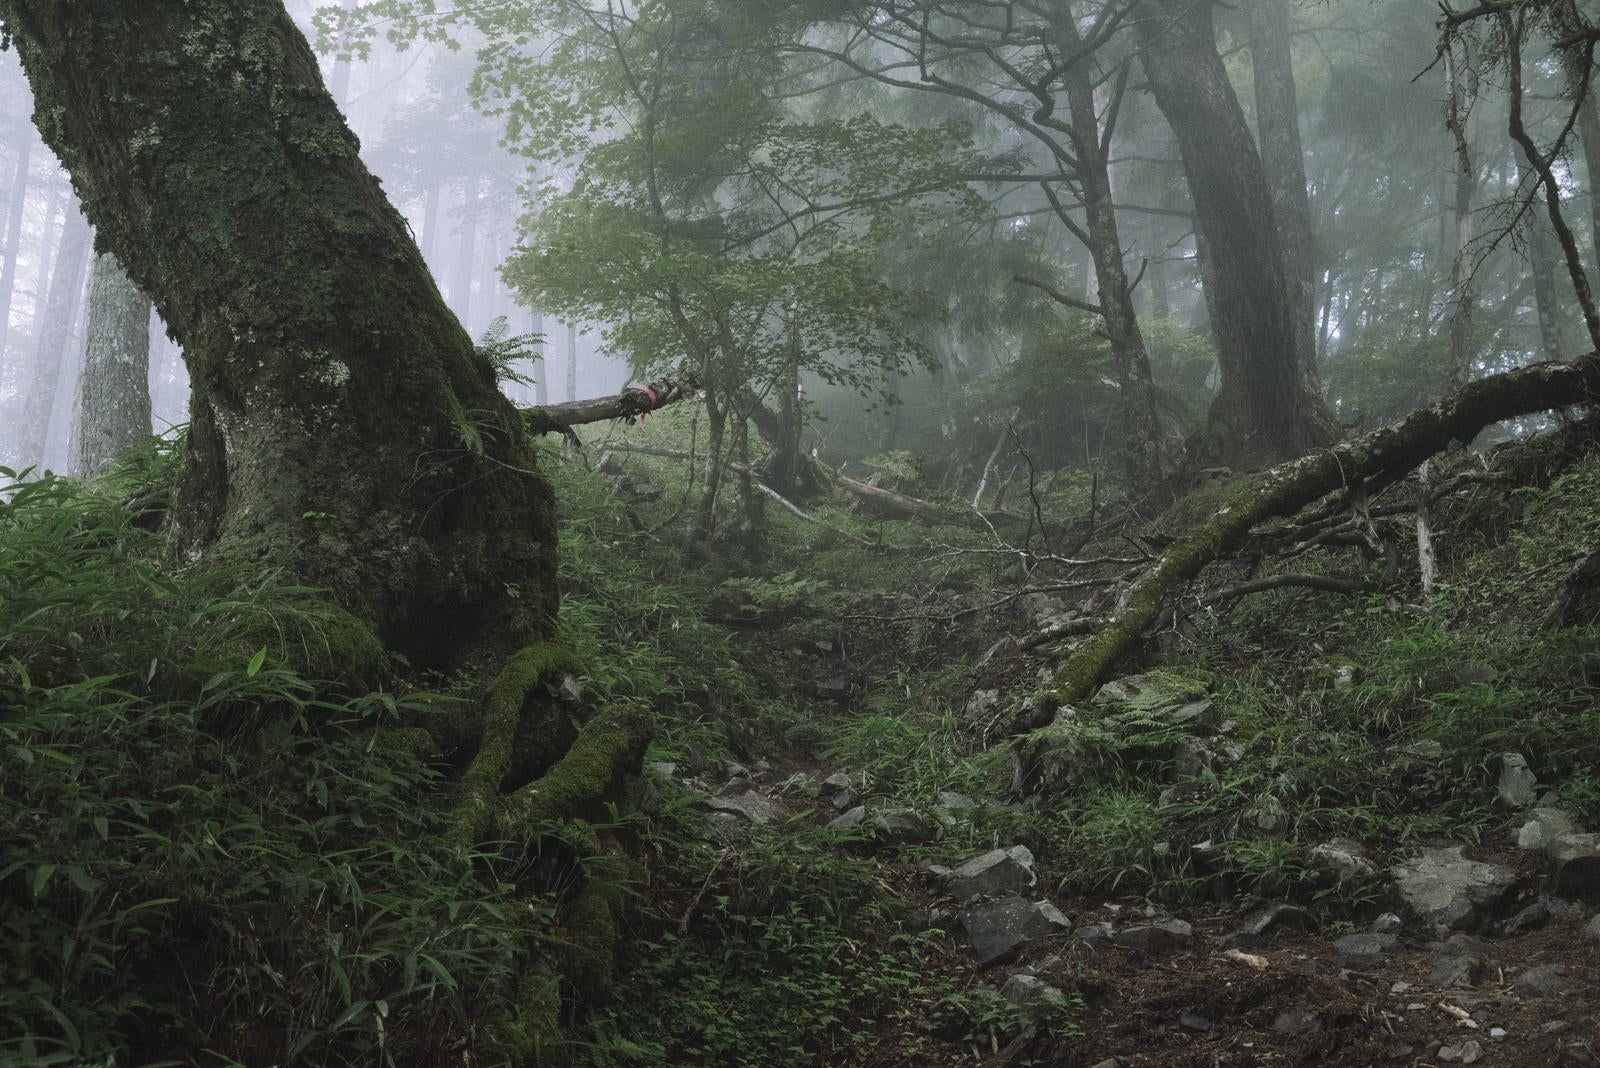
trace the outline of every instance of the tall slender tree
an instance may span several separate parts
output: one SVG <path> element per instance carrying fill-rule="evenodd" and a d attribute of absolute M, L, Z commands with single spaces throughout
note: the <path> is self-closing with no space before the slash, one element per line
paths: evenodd
<path fill-rule="evenodd" d="M 151 299 L 127 276 L 113 254 L 98 254 L 92 267 L 78 403 L 76 472 L 87 479 L 100 474 L 113 459 L 140 442 L 151 433 L 151 398 L 149 388 Z"/>
<path fill-rule="evenodd" d="M 79 309 L 92 243 L 91 229 L 76 205 L 70 205 L 39 322 L 33 366 L 22 409 L 19 437 L 16 445 L 22 464 L 39 465 L 43 460 L 64 363 L 68 357 L 74 322 Z"/>

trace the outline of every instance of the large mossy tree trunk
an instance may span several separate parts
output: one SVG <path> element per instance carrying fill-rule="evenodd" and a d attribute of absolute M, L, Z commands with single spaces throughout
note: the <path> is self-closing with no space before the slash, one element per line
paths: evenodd
<path fill-rule="evenodd" d="M 1337 424 L 1305 373 L 1315 355 L 1299 351 L 1314 336 L 1298 318 L 1310 310 L 1293 280 L 1265 168 L 1217 48 L 1211 0 L 1142 0 L 1137 15 L 1142 62 L 1157 105 L 1176 135 L 1205 253 L 1202 257 L 1206 301 L 1219 352 L 1222 385 L 1210 411 L 1207 433 L 1198 450 L 1198 459 L 1250 468 L 1281 461 L 1337 439 Z"/>
<path fill-rule="evenodd" d="M 291 580 L 325 587 L 415 663 L 444 666 L 548 634 L 554 603 L 552 497 L 533 466 L 521 421 L 442 299 L 402 219 L 358 157 L 357 144 L 323 84 L 314 55 L 281 4 L 204 0 L 0 0 L 0 11 L 34 91 L 39 129 L 66 165 L 103 245 L 149 295 L 184 350 L 192 378 L 191 429 L 174 519 L 178 542 L 189 555 L 280 573 Z"/>
<path fill-rule="evenodd" d="M 103 472 L 111 460 L 146 439 L 151 433 L 151 400 L 148 381 L 151 301 L 126 274 L 112 254 L 100 254 L 92 267 L 78 405 L 79 434 L 75 467 L 80 477 L 91 478 Z"/>

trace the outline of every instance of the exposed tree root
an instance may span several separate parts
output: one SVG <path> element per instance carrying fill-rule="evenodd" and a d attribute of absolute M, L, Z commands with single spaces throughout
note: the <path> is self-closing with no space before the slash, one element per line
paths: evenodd
<path fill-rule="evenodd" d="M 617 800 L 625 777 L 637 773 L 654 731 L 654 718 L 641 709 L 608 710 L 595 716 L 583 728 L 564 756 L 541 777 L 498 801 L 492 822 L 496 836 L 510 840 L 527 840 L 538 836 L 551 822 L 577 818 L 596 819 L 604 816 L 607 802 Z"/>
<path fill-rule="evenodd" d="M 1402 478 L 1429 457 L 1456 442 L 1469 442 L 1486 426 L 1513 417 L 1586 402 L 1600 398 L 1600 361 L 1593 354 L 1569 363 L 1544 363 L 1476 381 L 1388 426 L 1260 473 L 1231 492 L 1225 504 L 1165 549 L 1154 566 L 1132 583 L 1110 623 L 1071 654 L 1054 678 L 1049 702 L 1058 707 L 1086 698 L 1164 612 L 1168 599 L 1211 563 L 1244 545 L 1258 525 L 1270 519 L 1290 516 L 1334 491 L 1370 495 Z"/>
<path fill-rule="evenodd" d="M 571 652 L 558 642 L 550 641 L 528 646 L 510 658 L 486 688 L 483 700 L 482 728 L 476 752 L 460 780 L 450 834 L 451 844 L 463 854 L 484 838 L 500 797 L 500 786 L 510 768 L 517 735 L 523 719 L 526 701 L 536 686 L 558 672 L 565 672 L 575 666 Z"/>

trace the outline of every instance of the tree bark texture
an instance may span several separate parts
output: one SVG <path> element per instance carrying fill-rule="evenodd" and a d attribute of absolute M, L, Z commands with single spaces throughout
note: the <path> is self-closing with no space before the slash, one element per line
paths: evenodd
<path fill-rule="evenodd" d="M 1294 314 L 1295 349 L 1306 391 L 1321 395 L 1315 335 L 1316 303 L 1316 253 L 1293 67 L 1290 28 L 1290 0 L 1253 0 L 1250 10 L 1250 43 L 1254 77 L 1258 143 L 1273 205 L 1279 239 L 1283 249 Z"/>
<path fill-rule="evenodd" d="M 151 400 L 149 388 L 149 327 L 152 302 L 127 275 L 112 254 L 101 254 L 95 260 L 91 277 L 79 396 L 76 471 L 81 478 L 92 478 L 102 473 L 114 458 L 143 441 L 151 433 Z"/>
<path fill-rule="evenodd" d="M 404 223 L 358 157 L 356 141 L 325 88 L 313 53 L 281 4 L 201 0 L 0 0 L 0 8 L 35 94 L 36 123 L 69 170 L 103 244 L 155 303 L 184 352 L 192 377 L 191 426 L 173 520 L 178 546 L 193 555 L 279 572 L 294 581 L 331 588 L 340 603 L 375 625 L 381 638 L 422 664 L 445 664 L 546 634 L 555 607 L 552 504 L 517 415 L 437 290 Z"/>
<path fill-rule="evenodd" d="M 1312 357 L 1300 357 L 1299 348 L 1313 337 L 1297 320 L 1308 309 L 1293 283 L 1264 166 L 1217 49 L 1210 0 L 1142 0 L 1138 22 L 1142 62 L 1158 106 L 1177 138 L 1204 248 L 1203 260 L 1206 301 L 1219 355 L 1222 385 L 1213 404 L 1200 457 L 1246 468 L 1293 457 L 1337 439 L 1337 425 L 1321 397 L 1311 389 L 1303 371 Z"/>

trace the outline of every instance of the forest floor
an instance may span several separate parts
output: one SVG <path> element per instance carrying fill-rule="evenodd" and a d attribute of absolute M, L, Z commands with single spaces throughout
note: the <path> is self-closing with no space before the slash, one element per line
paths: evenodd
<path fill-rule="evenodd" d="M 1548 841 L 1527 847 L 1530 821 L 1592 853 L 1600 805 L 1596 629 L 1542 630 L 1536 622 L 1565 566 L 1600 539 L 1600 460 L 1586 454 L 1550 466 L 1528 486 L 1475 489 L 1436 516 L 1442 573 L 1434 599 L 1424 607 L 1412 562 L 1379 594 L 1351 597 L 1284 589 L 1193 614 L 1156 638 L 1125 680 L 1020 743 L 1006 732 L 1062 655 L 1060 645 L 1021 650 L 1028 637 L 1081 605 L 1057 588 L 1103 571 L 1019 569 L 1007 534 L 891 522 L 822 504 L 807 523 L 771 507 L 757 558 L 728 545 L 688 566 L 673 546 L 645 550 L 654 603 L 670 588 L 705 653 L 741 678 L 736 693 L 682 690 L 652 758 L 641 843 L 651 872 L 612 1003 L 595 1017 L 591 1063 L 1076 1066 L 1600 1064 L 1600 883 Z M 674 513 L 679 468 L 601 445 L 566 465 L 564 501 L 591 501 L 583 537 L 637 537 Z M 951 883 L 952 867 L 1019 845 L 1026 862 L 990 858 L 989 883 Z M 1009 908 L 1000 937 L 1017 943 L 981 963 L 984 913 Z M 1431 855 L 1448 871 L 1408 892 L 1396 869 Z M 1346 550 L 1294 564 L 1333 573 L 1365 566 Z M 1126 528 L 1076 554 L 1120 556 L 1133 544 Z M 1395 543 L 1415 536 L 1408 515 L 1383 530 Z M 633 596 L 611 583 L 572 596 Z M 1031 767 L 1027 789 L 1016 790 L 1015 755 Z M 1220 567 L 1212 585 L 1238 580 L 1241 564 Z M 1508 459 L 1457 457 L 1488 470 Z"/>
<path fill-rule="evenodd" d="M 693 452 L 693 411 L 679 408 L 545 458 L 560 500 L 561 643 L 582 668 L 546 687 L 554 716 L 605 708 L 653 714 L 657 737 L 628 806 L 548 825 L 533 852 L 485 849 L 464 866 L 441 832 L 455 785 L 389 725 L 431 721 L 472 696 L 472 679 L 413 673 L 377 692 L 300 676 L 294 662 L 331 645 L 341 619 L 316 592 L 171 566 L 162 537 L 130 509 L 176 462 L 170 442 L 95 488 L 53 478 L 6 487 L 0 517 L 0 1064 L 491 1065 L 497 1012 L 526 1002 L 517 963 L 531 932 L 583 996 L 549 997 L 550 1062 L 586 1066 L 918 1066 L 1597 1065 L 1600 1042 L 1600 619 L 1593 591 L 1570 600 L 1564 625 L 1548 624 L 1555 593 L 1600 540 L 1600 446 L 1574 433 L 1435 459 L 1432 534 L 1439 569 L 1431 595 L 1420 587 L 1413 481 L 1390 487 L 1347 520 L 1336 508 L 1290 558 L 1277 537 L 1209 568 L 1142 648 L 1091 699 L 1041 715 L 1041 695 L 1075 639 L 1172 532 L 1214 510 L 1217 493 L 1195 492 L 1153 523 L 1124 518 L 1120 502 L 1081 473 L 1024 475 L 988 499 L 993 524 L 882 519 L 845 497 L 807 499 L 804 517 L 729 485 L 714 542 L 690 552 L 681 540 L 699 476 L 680 461 L 630 450 Z M 901 457 L 886 457 L 877 476 L 889 488 L 957 504 Z M 573 928 L 600 889 L 623 913 L 598 945 Z M 1342 581 L 1219 596 L 1285 570 Z"/>

